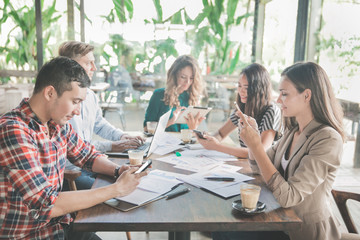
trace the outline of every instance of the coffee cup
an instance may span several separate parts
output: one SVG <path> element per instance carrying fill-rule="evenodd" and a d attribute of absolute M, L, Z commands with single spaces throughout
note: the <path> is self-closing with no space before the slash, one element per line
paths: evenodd
<path fill-rule="evenodd" d="M 242 203 L 242 207 L 247 211 L 252 211 L 256 209 L 260 194 L 261 188 L 262 187 L 252 184 L 242 184 L 240 187 L 241 199 Z"/>
<path fill-rule="evenodd" d="M 147 132 L 151 134 L 154 134 L 155 132 L 155 130 L 157 126 L 158 122 L 152 121 L 148 121 L 147 123 L 146 121 L 147 127 Z"/>
<path fill-rule="evenodd" d="M 144 151 L 140 150 L 129 150 L 128 152 L 130 165 L 133 166 L 141 165 L 143 161 Z"/>
<path fill-rule="evenodd" d="M 181 140 L 185 143 L 190 143 L 191 141 L 192 134 L 192 130 L 188 129 L 181 129 Z"/>

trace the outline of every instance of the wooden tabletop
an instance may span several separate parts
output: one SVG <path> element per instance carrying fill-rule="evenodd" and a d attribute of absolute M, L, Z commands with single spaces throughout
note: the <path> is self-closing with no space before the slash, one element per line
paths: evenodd
<path fill-rule="evenodd" d="M 265 212 L 254 216 L 244 216 L 232 208 L 232 202 L 241 198 L 238 195 L 227 200 L 213 194 L 189 185 L 190 192 L 170 200 L 163 199 L 142 207 L 126 212 L 122 212 L 104 204 L 100 204 L 91 208 L 79 211 L 74 224 L 74 230 L 79 231 L 160 231 L 179 232 L 202 231 L 265 231 L 288 230 L 297 228 L 301 221 L 291 208 L 285 209 L 281 207 L 266 186 L 260 175 L 252 175 L 247 160 L 239 160 L 237 163 L 232 162 L 228 164 L 238 165 L 243 167 L 240 172 L 257 178 L 250 182 L 258 184 L 262 187 L 260 201 L 264 202 L 267 207 Z M 172 165 L 159 161 L 153 160 L 153 168 L 187 174 L 186 171 L 173 168 Z M 112 183 L 111 179 L 103 176 L 97 178 L 93 187 L 97 188 Z M 123 163 L 127 161 L 126 159 L 113 159 L 118 163 Z"/>

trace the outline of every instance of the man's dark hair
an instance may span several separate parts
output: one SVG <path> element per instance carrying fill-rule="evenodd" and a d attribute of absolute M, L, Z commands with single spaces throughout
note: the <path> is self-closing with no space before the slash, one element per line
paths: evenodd
<path fill-rule="evenodd" d="M 35 86 L 33 94 L 37 94 L 43 89 L 48 86 L 53 86 L 57 93 L 59 97 L 66 91 L 71 91 L 72 89 L 71 82 L 78 82 L 80 88 L 85 88 L 90 86 L 90 80 L 84 69 L 76 61 L 66 57 L 56 57 L 51 60 L 43 65 L 38 74 L 36 79 Z"/>

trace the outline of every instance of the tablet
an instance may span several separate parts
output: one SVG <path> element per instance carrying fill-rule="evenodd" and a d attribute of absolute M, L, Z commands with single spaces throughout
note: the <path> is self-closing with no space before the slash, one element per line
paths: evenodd
<path fill-rule="evenodd" d="M 104 203 L 108 205 L 121 211 L 125 212 L 141 207 L 156 201 L 162 199 L 166 197 L 166 195 L 160 195 L 160 196 L 153 199 L 145 203 L 139 205 L 126 202 L 115 198 L 105 201 Z"/>
<path fill-rule="evenodd" d="M 175 123 L 182 124 L 186 124 L 186 120 L 185 120 L 184 116 L 187 116 L 189 112 L 190 113 L 195 117 L 197 113 L 200 113 L 200 116 L 203 117 L 207 115 L 210 111 L 213 108 L 206 107 L 202 107 L 190 106 L 183 111 L 182 112 L 178 118 Z"/>
<path fill-rule="evenodd" d="M 167 198 L 171 199 L 182 194 L 189 192 L 190 189 L 185 186 L 182 184 L 178 185 L 177 185 L 170 190 L 170 191 L 151 200 L 139 205 L 123 201 L 115 198 L 111 199 L 108 200 L 104 202 L 105 204 L 110 206 L 121 211 L 125 212 L 141 207 L 162 199 Z"/>

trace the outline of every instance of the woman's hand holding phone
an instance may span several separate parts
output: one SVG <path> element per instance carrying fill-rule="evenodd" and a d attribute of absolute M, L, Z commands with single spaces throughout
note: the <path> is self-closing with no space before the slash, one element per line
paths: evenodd
<path fill-rule="evenodd" d="M 198 137 L 201 139 L 206 139 L 203 134 L 204 133 L 198 130 L 196 130 L 194 129 L 193 131 L 196 135 Z"/>
<path fill-rule="evenodd" d="M 193 130 L 193 131 L 196 135 L 199 143 L 206 149 L 211 150 L 217 150 L 220 145 L 221 147 L 221 145 L 218 139 L 214 137 L 202 132 L 197 130 Z"/>
<path fill-rule="evenodd" d="M 238 127 L 239 125 L 240 133 L 240 137 L 250 149 L 260 144 L 261 146 L 261 140 L 260 136 L 258 132 L 257 125 L 255 119 L 251 118 L 252 119 L 249 118 L 244 114 L 240 111 L 239 112 L 239 118 L 240 116 Z M 255 124 L 257 126 L 251 126 Z"/>
<path fill-rule="evenodd" d="M 241 117 L 240 116 L 242 114 L 246 120 L 247 120 L 249 124 L 254 130 L 258 132 L 258 126 L 256 120 L 253 118 L 248 116 L 241 111 L 236 101 L 234 101 L 234 104 L 238 112 L 237 113 L 237 117 L 238 115 L 240 117 L 239 122 L 239 126 L 240 130 L 242 129 L 243 121 Z"/>

